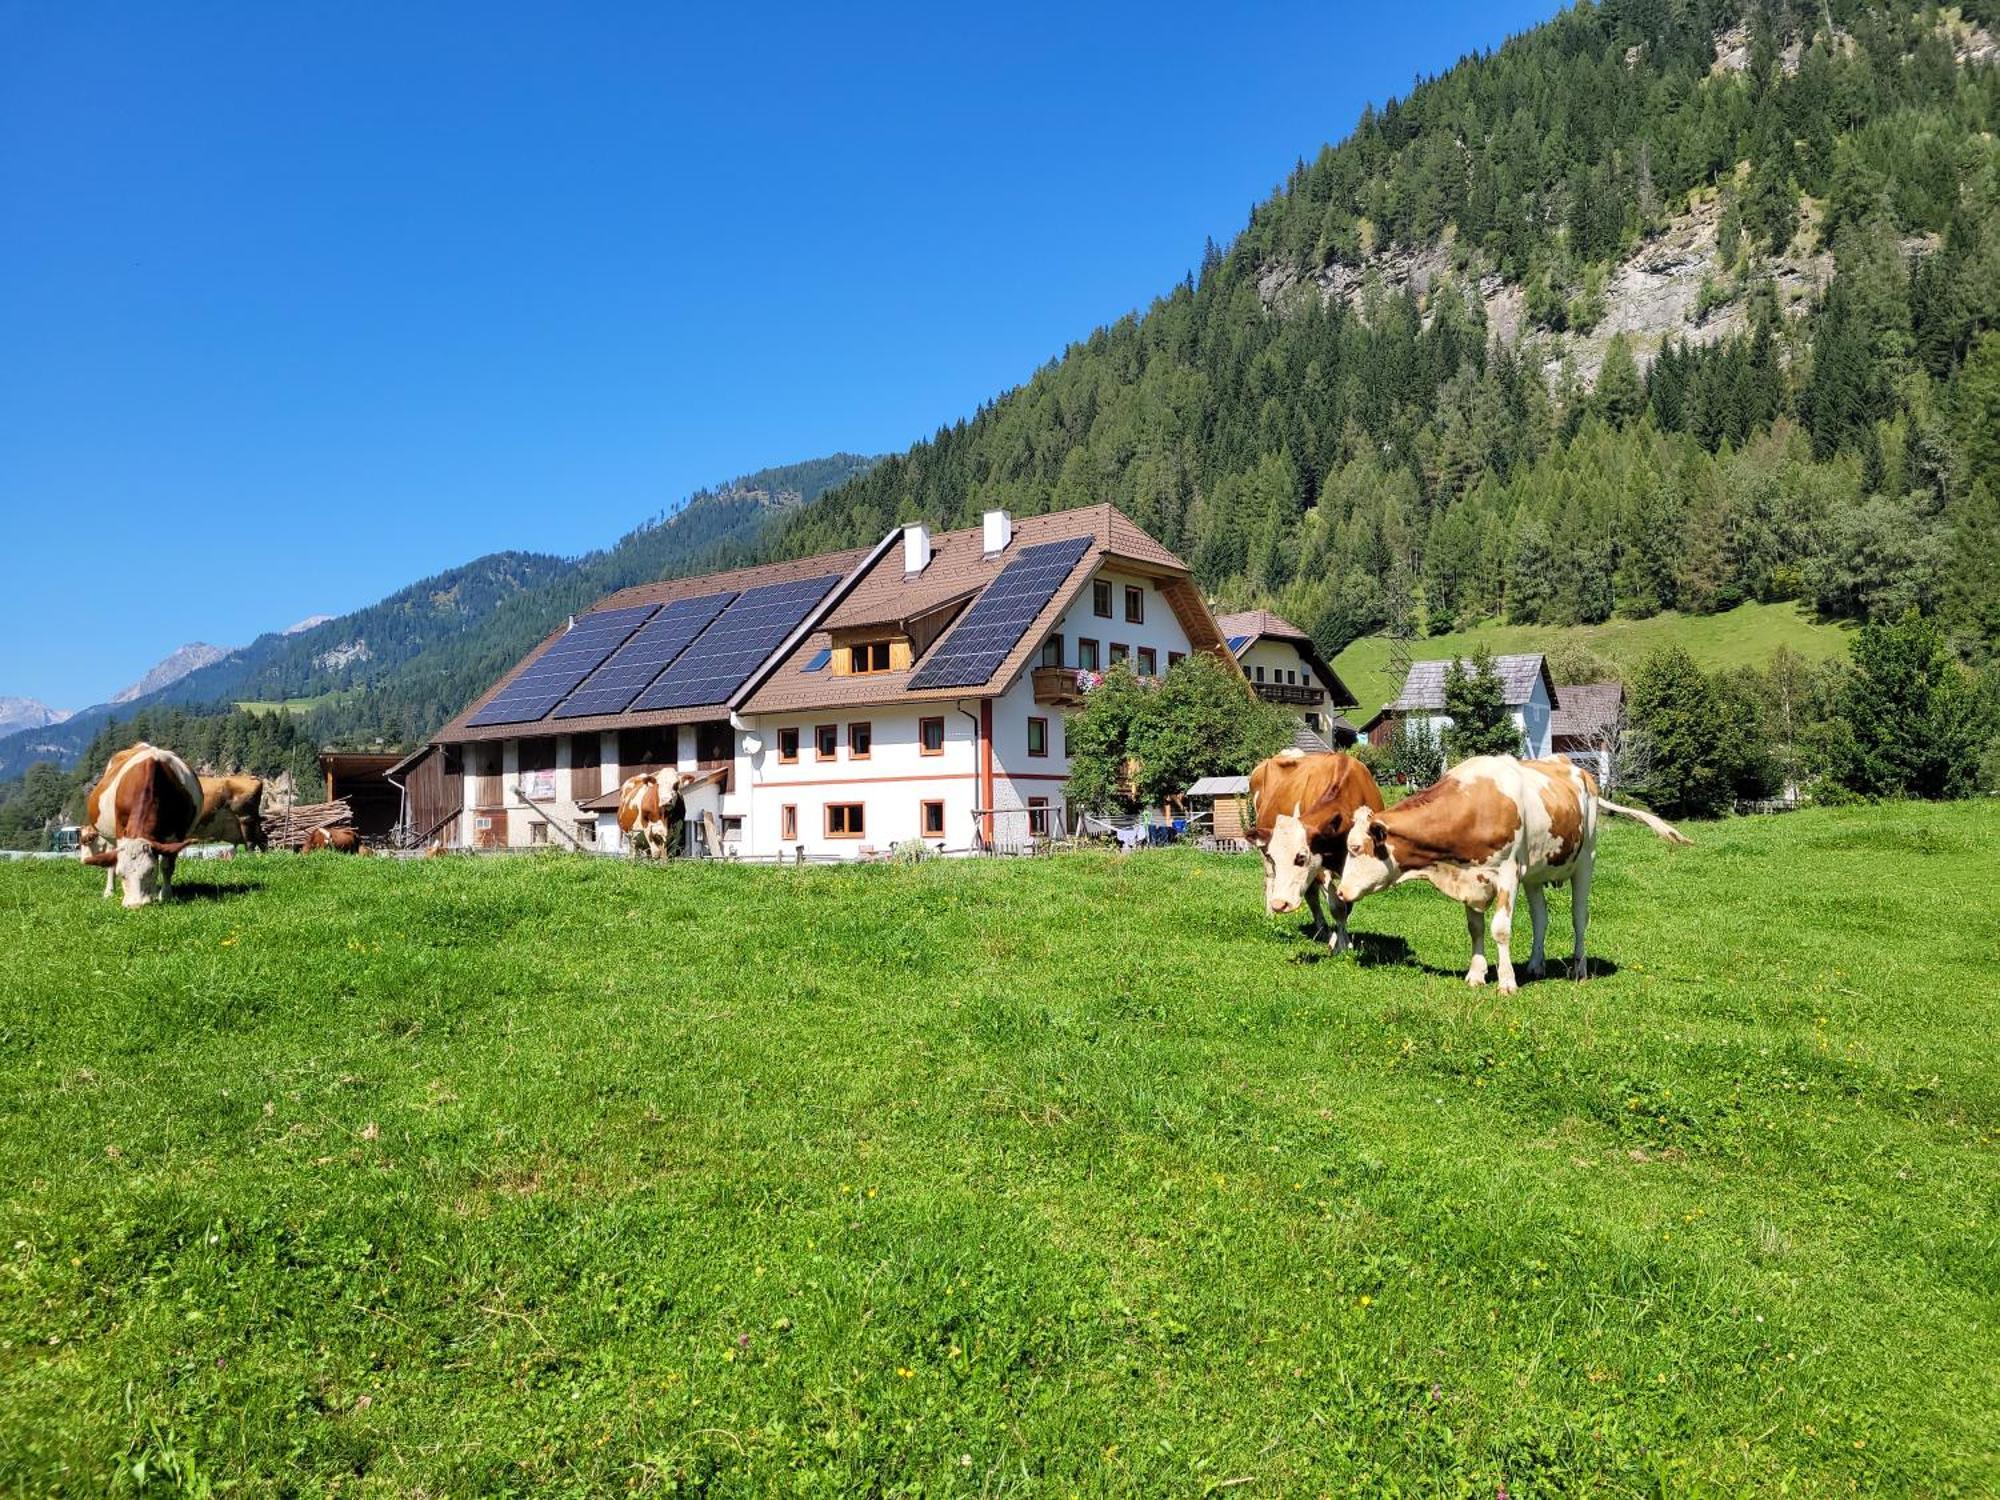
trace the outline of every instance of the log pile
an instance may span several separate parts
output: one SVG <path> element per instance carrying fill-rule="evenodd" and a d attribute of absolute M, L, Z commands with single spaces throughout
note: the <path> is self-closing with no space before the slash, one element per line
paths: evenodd
<path fill-rule="evenodd" d="M 313 804 L 298 804 L 285 808 L 265 809 L 264 824 L 270 847 L 298 852 L 309 834 L 316 829 L 352 824 L 352 808 L 344 798 L 329 802 Z"/>

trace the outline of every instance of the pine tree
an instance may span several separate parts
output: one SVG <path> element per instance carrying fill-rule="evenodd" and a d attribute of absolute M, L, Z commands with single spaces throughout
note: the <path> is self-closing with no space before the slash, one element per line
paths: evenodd
<path fill-rule="evenodd" d="M 1504 684 L 1497 671 L 1491 653 L 1482 649 L 1469 662 L 1456 658 L 1447 665 L 1444 684 L 1444 713 L 1450 721 L 1443 734 L 1443 749 L 1452 764 L 1475 755 L 1518 755 L 1522 748 L 1521 731 L 1507 708 Z"/>

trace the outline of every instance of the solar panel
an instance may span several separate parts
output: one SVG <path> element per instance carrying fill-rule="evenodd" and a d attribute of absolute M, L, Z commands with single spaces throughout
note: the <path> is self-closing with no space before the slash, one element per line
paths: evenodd
<path fill-rule="evenodd" d="M 828 575 L 754 588 L 740 594 L 631 706 L 636 712 L 724 703 L 774 651 L 840 581 L 841 574 Z"/>
<path fill-rule="evenodd" d="M 1246 635 L 1239 635 L 1228 638 L 1227 647 L 1231 654 L 1237 654 L 1252 637 Z"/>
<path fill-rule="evenodd" d="M 577 687 L 554 712 L 556 720 L 621 713 L 738 596 L 734 590 L 668 602 Z"/>
<path fill-rule="evenodd" d="M 985 685 L 1049 602 L 1092 543 L 1087 536 L 1028 547 L 1000 573 L 908 682 L 911 689 Z"/>
<path fill-rule="evenodd" d="M 500 694 L 466 722 L 471 726 L 523 723 L 540 720 L 656 611 L 653 605 L 597 611 L 583 616 L 528 663 Z"/>

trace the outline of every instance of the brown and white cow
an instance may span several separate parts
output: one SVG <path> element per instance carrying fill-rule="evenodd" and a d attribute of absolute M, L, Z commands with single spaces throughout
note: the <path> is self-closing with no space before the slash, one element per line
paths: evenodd
<path fill-rule="evenodd" d="M 1681 844 L 1692 842 L 1656 815 L 1600 797 L 1593 776 L 1566 759 L 1524 761 L 1510 756 L 1481 756 L 1462 761 L 1431 786 L 1387 811 L 1357 814 L 1336 894 L 1345 903 L 1404 881 L 1422 879 L 1464 905 L 1473 952 L 1465 981 L 1477 987 L 1486 981 L 1484 934 L 1489 910 L 1502 995 L 1517 989 L 1510 949 L 1512 915 L 1519 895 L 1526 892 L 1532 921 L 1531 976 L 1543 976 L 1547 885 L 1570 883 L 1574 949 L 1570 972 L 1576 981 L 1588 978 L 1585 938 L 1599 811 L 1634 818 L 1665 840 Z"/>
<path fill-rule="evenodd" d="M 670 851 L 673 812 L 687 789 L 704 778 L 701 774 L 664 769 L 659 771 L 635 774 L 622 782 L 617 815 L 618 825 L 634 858 L 665 858 Z"/>
<path fill-rule="evenodd" d="M 185 762 L 171 752 L 141 742 L 115 754 L 87 796 L 80 840 L 82 863 L 108 870 L 104 894 L 108 899 L 122 882 L 124 907 L 137 908 L 169 894 L 176 858 L 189 843 L 201 806 L 201 785 Z"/>
<path fill-rule="evenodd" d="M 1344 865 L 1347 832 L 1361 810 L 1381 811 L 1385 801 L 1369 770 L 1356 758 L 1340 753 L 1308 753 L 1292 747 L 1260 763 L 1250 776 L 1256 823 L 1248 838 L 1263 856 L 1266 903 L 1271 913 L 1296 912 L 1302 901 L 1309 904 L 1314 921 L 1312 937 L 1328 940 L 1335 955 L 1350 946 L 1346 925 L 1349 903 L 1335 899 L 1333 924 L 1329 926 L 1321 906 L 1322 889 L 1330 890 Z"/>
<path fill-rule="evenodd" d="M 265 786 L 260 778 L 248 775 L 198 777 L 202 795 L 202 805 L 194 836 L 197 841 L 224 842 L 261 850 L 269 847 L 261 817 L 261 802 Z"/>
<path fill-rule="evenodd" d="M 301 846 L 301 853 L 307 854 L 323 850 L 346 854 L 365 853 L 360 834 L 352 827 L 323 827 L 311 830 L 306 836 Z"/>

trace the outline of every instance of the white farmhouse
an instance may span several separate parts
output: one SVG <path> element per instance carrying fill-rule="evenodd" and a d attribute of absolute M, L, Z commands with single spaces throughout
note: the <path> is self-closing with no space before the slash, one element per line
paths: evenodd
<path fill-rule="evenodd" d="M 1541 653 L 1501 655 L 1492 659 L 1501 680 L 1507 710 L 1521 731 L 1525 755 L 1531 758 L 1547 757 L 1553 749 L 1552 718 L 1558 703 L 1557 691 Z M 1382 711 L 1393 722 L 1424 722 L 1439 736 L 1453 721 L 1443 712 L 1445 676 L 1450 663 L 1444 659 L 1413 662 L 1399 696 Z M 1469 669 L 1471 661 L 1459 659 Z"/>
<path fill-rule="evenodd" d="M 689 797 L 690 821 L 719 835 L 725 852 L 756 858 L 862 858 L 916 839 L 944 852 L 1020 844 L 1067 826 L 1065 712 L 1078 706 L 1093 676 L 1124 660 L 1143 678 L 1198 650 L 1235 662 L 1184 563 L 1113 507 L 1105 505 L 1022 519 L 988 511 L 980 527 L 932 535 L 922 524 L 894 529 L 872 548 L 625 589 L 567 623 L 391 774 L 408 787 L 408 824 L 417 836 L 460 847 L 555 845 L 616 849 L 615 790 L 633 772 L 671 767 L 704 775 Z"/>

